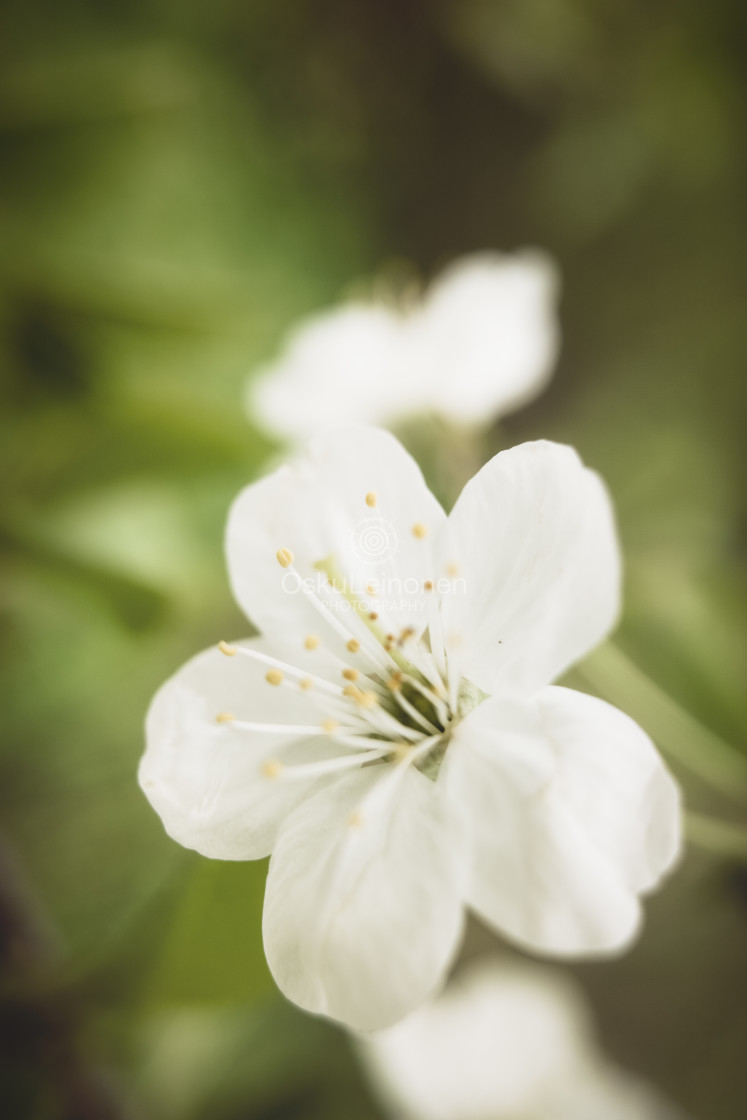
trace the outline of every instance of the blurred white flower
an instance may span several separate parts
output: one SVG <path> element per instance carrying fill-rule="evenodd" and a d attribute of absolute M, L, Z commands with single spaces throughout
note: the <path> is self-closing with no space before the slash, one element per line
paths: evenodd
<path fill-rule="evenodd" d="M 674 1120 L 674 1113 L 651 1089 L 609 1064 L 598 1051 L 583 995 L 570 978 L 544 968 L 514 961 L 490 959 L 467 965 L 443 993 L 388 1030 L 362 1037 L 357 1048 L 375 1091 L 396 1120 Z"/>
<path fill-rule="evenodd" d="M 349 428 L 316 439 L 304 458 L 242 491 L 231 510 L 227 532 L 227 558 L 234 596 L 265 637 L 201 653 L 163 686 L 151 705 L 139 781 L 172 837 L 212 858 L 271 858 L 265 905 L 264 938 L 269 965 L 281 989 L 298 1004 L 365 1030 L 389 1025 L 413 1009 L 443 979 L 459 943 L 464 904 L 515 941 L 538 952 L 593 955 L 618 950 L 633 938 L 640 920 L 639 894 L 650 891 L 672 864 L 681 845 L 678 791 L 647 735 L 627 717 L 599 699 L 548 684 L 605 637 L 619 612 L 620 562 L 611 506 L 603 485 L 571 448 L 547 442 L 529 443 L 498 454 L 468 483 L 448 519 L 426 486 L 417 465 L 392 435 L 374 428 Z"/>
<path fill-rule="evenodd" d="M 459 424 L 484 425 L 530 401 L 546 387 L 557 355 L 559 335 L 556 313 L 558 277 L 550 258 L 535 250 L 509 256 L 486 252 L 459 259 L 445 270 L 418 301 L 402 308 L 382 302 L 353 302 L 310 318 L 293 331 L 278 362 L 258 373 L 248 386 L 249 414 L 278 436 L 295 441 L 343 424 L 363 422 L 387 425 L 414 415 L 434 413 Z"/>

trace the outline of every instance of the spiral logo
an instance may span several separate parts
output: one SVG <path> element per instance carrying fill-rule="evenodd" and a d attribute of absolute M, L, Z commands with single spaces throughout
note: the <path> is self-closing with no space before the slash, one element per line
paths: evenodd
<path fill-rule="evenodd" d="M 359 522 L 352 531 L 351 538 L 354 551 L 357 557 L 364 562 L 375 564 L 387 562 L 395 555 L 398 545 L 397 533 L 393 525 L 387 520 L 380 518 L 368 518 Z"/>

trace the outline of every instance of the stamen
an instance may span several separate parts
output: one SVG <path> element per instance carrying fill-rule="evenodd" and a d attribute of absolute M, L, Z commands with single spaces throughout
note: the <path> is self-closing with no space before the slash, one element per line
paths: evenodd
<path fill-rule="evenodd" d="M 264 734 L 296 735 L 300 737 L 319 735 L 323 734 L 323 727 L 316 725 L 289 725 L 257 722 L 238 720 L 229 713 L 223 713 L 231 718 L 226 721 L 217 716 L 217 722 L 230 722 L 233 727 L 240 730 Z"/>
<path fill-rule="evenodd" d="M 456 578 L 459 574 L 460 569 L 456 563 L 452 562 L 447 565 L 446 572 L 447 576 L 452 578 Z"/>
<path fill-rule="evenodd" d="M 285 768 L 282 763 L 276 760 L 266 760 L 263 764 L 261 769 L 264 777 L 272 780 L 278 778 Z"/>
<path fill-rule="evenodd" d="M 304 677 L 299 683 L 299 687 L 301 691 L 309 691 L 313 686 L 313 680 L 309 677 Z"/>
<path fill-rule="evenodd" d="M 359 678 L 360 674 L 359 670 L 352 668 L 346 668 L 342 670 L 342 674 L 343 678 L 351 682 L 355 681 Z"/>
<path fill-rule="evenodd" d="M 348 685 L 343 690 L 343 694 L 354 701 L 357 705 L 366 709 L 372 709 L 377 702 L 377 698 L 375 692 L 368 690 L 364 691 L 355 685 Z"/>
<path fill-rule="evenodd" d="M 263 764 L 263 772 L 269 777 L 278 777 L 282 776 L 283 780 L 305 780 L 351 768 L 358 768 L 369 762 L 376 761 L 391 753 L 391 749 L 388 745 L 378 749 L 341 756 L 306 764 L 285 766 L 281 763 L 276 762 Z M 273 766 L 273 773 L 267 773 L 266 768 Z"/>
<path fill-rule="evenodd" d="M 294 556 L 290 549 L 286 548 L 281 548 L 276 553 L 276 558 L 281 567 L 287 568 L 294 562 Z"/>
<path fill-rule="evenodd" d="M 365 499 L 366 505 L 370 508 L 374 508 L 377 503 L 377 495 L 375 491 L 371 491 L 366 494 Z"/>
<path fill-rule="evenodd" d="M 307 650 L 312 651 L 316 649 L 320 644 L 320 638 L 316 635 L 312 634 L 307 636 L 304 642 L 304 645 Z"/>
<path fill-rule="evenodd" d="M 277 687 L 281 685 L 284 679 L 284 675 L 283 672 L 277 669 L 269 669 L 265 676 L 266 681 L 273 686 Z"/>
<path fill-rule="evenodd" d="M 413 525 L 412 530 L 413 535 L 418 539 L 423 539 L 427 536 L 428 530 L 426 526 L 422 523 L 418 522 Z"/>
<path fill-rule="evenodd" d="M 337 720 L 331 719 L 326 719 L 322 724 L 322 729 L 325 733 L 330 734 L 336 730 L 340 726 Z"/>
<path fill-rule="evenodd" d="M 216 722 L 220 724 L 230 723 L 236 720 L 236 718 L 234 714 L 230 712 L 221 712 L 216 717 Z"/>
<path fill-rule="evenodd" d="M 351 638 L 347 643 L 347 649 L 352 653 L 356 653 L 360 648 L 360 643 L 356 638 Z"/>
<path fill-rule="evenodd" d="M 280 679 L 271 679 L 268 672 L 266 679 L 272 684 L 280 685 L 284 675 L 310 681 L 319 688 L 338 697 L 343 693 L 341 687 L 321 677 L 311 674 L 288 663 L 282 661 L 251 646 L 240 645 L 233 648 L 236 653 L 267 665 L 280 671 Z"/>
<path fill-rule="evenodd" d="M 225 655 L 231 657 L 235 656 L 238 651 L 236 647 L 230 645 L 226 642 L 222 640 L 218 645 L 219 650 Z"/>
<path fill-rule="evenodd" d="M 423 586 L 425 591 L 430 592 L 434 590 L 434 584 L 432 580 L 425 580 Z"/>
<path fill-rule="evenodd" d="M 393 691 L 396 701 L 410 717 L 415 722 L 424 730 L 431 734 L 438 733 L 438 728 L 412 705 L 406 698 L 398 688 Z"/>
<path fill-rule="evenodd" d="M 379 616 L 378 616 L 377 612 L 373 611 L 371 611 L 368 616 L 371 621 L 375 621 L 377 620 Z"/>

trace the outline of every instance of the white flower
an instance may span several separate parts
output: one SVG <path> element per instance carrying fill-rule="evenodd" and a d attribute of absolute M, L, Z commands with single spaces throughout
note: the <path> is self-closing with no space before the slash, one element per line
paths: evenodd
<path fill-rule="evenodd" d="M 397 1120 L 674 1120 L 673 1112 L 651 1089 L 609 1064 L 597 1050 L 585 1001 L 570 978 L 540 967 L 512 961 L 489 959 L 467 965 L 439 998 L 426 1004 L 396 1026 L 361 1038 L 357 1048 L 376 1092 Z"/>
<path fill-rule="evenodd" d="M 417 414 L 435 413 L 454 423 L 486 424 L 528 402 L 542 391 L 551 375 L 559 343 L 556 309 L 558 283 L 556 270 L 548 258 L 536 250 L 509 256 L 486 252 L 462 258 L 445 270 L 416 305 L 404 310 L 381 303 L 354 302 L 308 319 L 292 333 L 278 363 L 260 372 L 248 387 L 249 413 L 277 435 L 294 440 L 344 424 L 363 422 L 386 425 Z"/>
<path fill-rule="evenodd" d="M 679 792 L 649 739 L 635 723 L 602 700 L 548 684 L 605 636 L 619 612 L 619 556 L 610 502 L 602 484 L 571 448 L 545 442 L 525 444 L 496 456 L 468 483 L 448 519 L 425 484 L 418 467 L 392 435 L 374 428 L 347 428 L 316 439 L 306 457 L 242 491 L 231 511 L 227 533 L 228 566 L 236 600 L 265 636 L 199 654 L 162 687 L 151 705 L 139 781 L 172 837 L 212 858 L 257 859 L 272 852 L 264 912 L 264 949 L 280 989 L 301 1006 L 367 1030 L 389 1025 L 410 1011 L 443 979 L 459 943 L 464 904 L 515 942 L 540 953 L 606 954 L 630 943 L 641 919 L 638 896 L 651 890 L 674 861 L 680 846 Z"/>

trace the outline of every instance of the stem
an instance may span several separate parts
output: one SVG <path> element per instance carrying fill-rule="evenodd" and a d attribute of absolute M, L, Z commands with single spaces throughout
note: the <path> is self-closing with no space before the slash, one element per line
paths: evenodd
<path fill-rule="evenodd" d="M 747 828 L 735 823 L 722 821 L 703 814 L 688 812 L 685 818 L 687 839 L 693 845 L 717 856 L 747 860 Z"/>
<path fill-rule="evenodd" d="M 663 752 L 719 791 L 743 801 L 747 799 L 747 758 L 702 724 L 637 667 L 615 644 L 608 642 L 577 670 L 576 674 L 596 692 L 625 711 L 640 723 L 658 743 Z"/>

